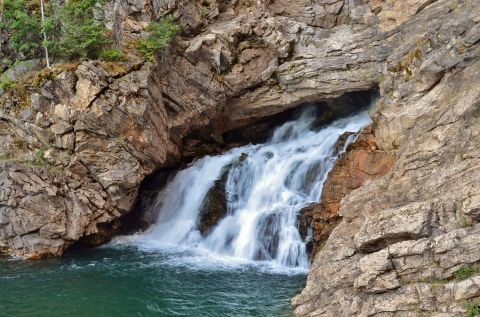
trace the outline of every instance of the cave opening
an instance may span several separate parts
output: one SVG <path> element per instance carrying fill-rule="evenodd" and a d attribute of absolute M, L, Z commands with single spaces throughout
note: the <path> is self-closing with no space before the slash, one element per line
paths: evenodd
<path fill-rule="evenodd" d="M 244 126 L 227 131 L 219 135 L 215 135 L 210 127 L 194 131 L 183 139 L 182 150 L 182 160 L 173 166 L 156 171 L 144 179 L 138 193 L 137 199 L 132 210 L 112 223 L 100 224 L 99 233 L 82 238 L 74 247 L 96 246 L 108 242 L 114 235 L 125 235 L 143 231 L 156 222 L 158 217 L 158 195 L 179 171 L 185 168 L 197 160 L 208 155 L 218 155 L 247 144 L 261 144 L 267 142 L 272 136 L 273 131 L 285 123 L 297 119 L 308 108 L 315 108 L 315 117 L 311 127 L 315 130 L 319 130 L 335 120 L 346 117 L 368 108 L 378 96 L 378 91 L 374 90 L 347 93 L 339 97 L 322 101 L 304 103 L 296 107 L 268 117 L 259 118 Z"/>

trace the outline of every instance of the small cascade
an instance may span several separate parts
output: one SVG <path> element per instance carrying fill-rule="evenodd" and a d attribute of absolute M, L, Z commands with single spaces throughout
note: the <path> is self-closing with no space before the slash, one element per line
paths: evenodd
<path fill-rule="evenodd" d="M 187 248 L 191 250 L 206 251 L 216 255 L 255 261 L 265 261 L 283 267 L 308 268 L 309 264 L 305 243 L 297 230 L 298 212 L 308 204 L 320 200 L 323 184 L 337 157 L 335 146 L 338 139 L 345 131 L 356 132 L 371 122 L 368 113 L 364 111 L 353 116 L 335 121 L 319 130 L 313 128 L 315 117 L 315 109 L 311 108 L 304 111 L 297 120 L 288 122 L 275 130 L 270 140 L 264 144 L 239 147 L 221 155 L 205 157 L 194 162 L 187 168 L 178 172 L 158 196 L 157 200 L 158 218 L 157 222 L 140 236 L 140 240 L 150 245 Z M 225 216 L 204 236 L 199 229 L 200 214 L 208 193 L 218 179 L 225 179 L 224 186 L 226 205 Z M 354 139 L 349 137 L 344 148 Z"/>

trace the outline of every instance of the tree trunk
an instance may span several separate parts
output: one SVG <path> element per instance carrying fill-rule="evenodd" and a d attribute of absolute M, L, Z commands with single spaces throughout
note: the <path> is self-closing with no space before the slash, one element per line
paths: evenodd
<path fill-rule="evenodd" d="M 43 39 L 44 37 L 43 46 L 44 46 L 46 63 L 47 68 L 50 68 L 50 63 L 49 58 L 48 49 L 46 44 L 47 40 L 46 32 L 43 29 Z M 44 14 L 44 0 L 40 0 L 41 8 L 41 15 L 42 29 L 44 25 L 44 19 L 45 21 Z"/>

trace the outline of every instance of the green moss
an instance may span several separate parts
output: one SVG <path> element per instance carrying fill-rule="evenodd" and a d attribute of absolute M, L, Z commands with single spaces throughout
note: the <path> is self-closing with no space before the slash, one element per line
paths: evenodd
<path fill-rule="evenodd" d="M 471 219 L 464 216 L 460 219 L 459 223 L 459 227 L 462 228 L 466 228 L 471 227 L 475 224 L 474 223 Z M 463 154 L 460 156 L 461 160 L 464 160 L 465 158 Z"/>
<path fill-rule="evenodd" d="M 0 161 L 4 161 L 9 160 L 12 158 L 10 154 L 6 153 L 0 153 Z"/>
<path fill-rule="evenodd" d="M 125 136 L 121 135 L 116 138 L 116 142 L 118 145 L 125 146 L 127 143 L 127 138 Z"/>
<path fill-rule="evenodd" d="M 25 160 L 24 163 L 31 166 L 40 166 L 44 167 L 47 166 L 47 162 L 44 160 L 40 160 L 34 159 L 36 160 Z"/>
<path fill-rule="evenodd" d="M 421 49 L 422 44 L 423 46 L 423 42 L 418 42 L 416 48 L 413 50 L 407 53 L 401 60 L 397 62 L 395 66 L 390 69 L 394 72 L 398 72 L 403 71 L 408 69 L 411 72 L 410 66 L 416 61 L 421 59 L 423 55 Z"/>
<path fill-rule="evenodd" d="M 436 279 L 431 281 L 430 282 L 430 286 L 431 284 L 432 288 L 437 288 L 441 287 L 447 283 L 449 282 L 445 279 Z"/>

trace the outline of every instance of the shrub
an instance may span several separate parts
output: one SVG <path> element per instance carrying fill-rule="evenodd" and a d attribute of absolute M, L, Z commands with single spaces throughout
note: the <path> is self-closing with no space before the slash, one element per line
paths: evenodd
<path fill-rule="evenodd" d="M 9 33 L 8 43 L 9 47 L 16 53 L 28 59 L 31 58 L 38 57 L 41 52 L 42 37 L 41 34 L 41 21 L 39 1 L 13 0 L 4 0 L 3 15 L 3 20 L 0 24 L 0 29 Z"/>
<path fill-rule="evenodd" d="M 0 90 L 7 90 L 15 88 L 16 86 L 15 82 L 8 77 L 7 75 L 3 74 L 0 78 Z"/>
<path fill-rule="evenodd" d="M 180 28 L 174 21 L 173 17 L 164 17 L 158 22 L 154 22 L 150 23 L 146 30 L 150 35 L 145 39 L 140 40 L 138 46 L 138 50 L 144 55 L 146 59 L 152 61 L 157 54 L 161 53 L 167 49 L 176 35 L 180 32 Z"/>
<path fill-rule="evenodd" d="M 56 21 L 52 21 L 50 25 L 52 29 L 59 28 L 58 34 L 59 40 L 49 43 L 53 51 L 65 59 L 87 58 L 94 59 L 98 58 L 103 48 L 111 43 L 107 35 L 107 30 L 103 21 L 96 20 L 94 14 L 94 8 L 98 0 L 70 0 L 66 3 L 57 9 L 55 16 Z"/>
<path fill-rule="evenodd" d="M 117 49 L 104 49 L 100 54 L 99 58 L 105 61 L 120 61 L 125 59 L 125 58 L 121 52 Z"/>
<path fill-rule="evenodd" d="M 24 59 L 44 56 L 41 49 L 44 43 L 49 49 L 51 54 L 69 60 L 80 58 L 89 58 L 94 59 L 98 57 L 104 47 L 111 44 L 104 21 L 95 19 L 95 6 L 103 0 L 70 0 L 60 5 L 53 1 L 45 3 L 45 12 L 46 18 L 44 24 L 41 23 L 40 5 L 38 0 L 5 0 L 3 14 L 3 21 L 0 25 L 0 28 L 9 33 L 9 46 Z M 48 38 L 46 43 L 43 42 L 42 32 L 46 33 Z"/>

